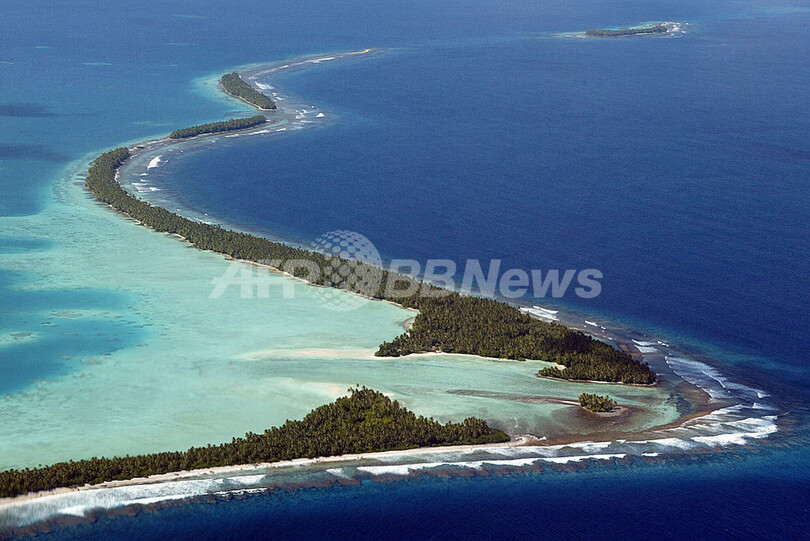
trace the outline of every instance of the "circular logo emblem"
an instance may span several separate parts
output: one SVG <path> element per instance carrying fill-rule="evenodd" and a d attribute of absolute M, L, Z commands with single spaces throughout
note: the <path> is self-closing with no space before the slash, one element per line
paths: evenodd
<path fill-rule="evenodd" d="M 325 278 L 326 288 L 319 288 L 315 294 L 327 308 L 339 311 L 350 311 L 364 304 L 369 300 L 363 296 L 371 296 L 378 292 L 382 279 L 382 260 L 375 246 L 362 234 L 345 230 L 336 230 L 320 236 L 312 244 L 315 251 L 324 255 L 326 261 L 320 275 Z M 358 294 L 348 294 L 348 291 Z"/>

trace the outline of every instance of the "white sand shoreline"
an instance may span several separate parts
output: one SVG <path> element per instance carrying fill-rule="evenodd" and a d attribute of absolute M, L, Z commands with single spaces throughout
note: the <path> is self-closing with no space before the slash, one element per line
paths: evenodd
<path fill-rule="evenodd" d="M 129 486 L 147 485 L 203 477 L 223 477 L 235 474 L 250 474 L 260 470 L 292 468 L 318 464 L 325 464 L 412 456 L 429 453 L 453 453 L 461 451 L 469 451 L 516 447 L 528 445 L 538 440 L 530 436 L 521 436 L 504 443 L 427 447 L 399 450 L 381 451 L 311 458 L 305 458 L 283 461 L 256 463 L 179 471 L 123 480 L 110 481 L 92 485 L 88 484 L 76 487 L 64 487 L 6 498 L 0 498 L 0 509 L 25 502 L 56 495 Z"/>

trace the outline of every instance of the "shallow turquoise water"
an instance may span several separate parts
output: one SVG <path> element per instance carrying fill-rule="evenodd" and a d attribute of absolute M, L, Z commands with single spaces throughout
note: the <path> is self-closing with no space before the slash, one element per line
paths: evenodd
<path fill-rule="evenodd" d="M 228 440 L 233 436 L 280 424 L 344 394 L 349 387 L 359 383 L 390 393 L 418 412 L 448 421 L 479 414 L 513 431 L 560 432 L 562 420 L 554 420 L 560 405 L 524 403 L 528 395 L 574 399 L 586 386 L 545 382 L 535 378 L 538 363 L 510 363 L 469 358 L 388 360 L 371 358 L 378 344 L 402 332 L 402 323 L 414 314 L 387 303 L 370 302 L 348 313 L 324 309 L 318 289 L 279 276 L 275 279 L 294 287 L 294 299 L 276 294 L 267 299 L 242 298 L 240 287 L 229 288 L 220 299 L 212 299 L 213 282 L 232 265 L 220 256 L 193 250 L 177 239 L 156 234 L 96 205 L 72 182 L 57 183 L 55 202 L 36 216 L 5 219 L 8 234 L 49 238 L 51 249 L 0 256 L 0 262 L 8 269 L 40 269 L 23 283 L 8 283 L 5 293 L 25 307 L 4 318 L 4 333 L 12 343 L 4 344 L 4 368 L 16 378 L 3 378 L 8 390 L 0 399 L 4 437 L 0 442 L 1 467 L 17 467 L 81 457 L 165 450 Z M 674 405 L 662 405 L 667 391 L 629 388 L 618 393 L 632 404 L 634 395 L 659 404 L 648 416 L 639 418 L 639 427 L 664 423 L 678 417 Z M 501 393 L 500 398 L 473 395 L 474 393 Z M 93 289 L 86 289 L 91 276 Z"/>

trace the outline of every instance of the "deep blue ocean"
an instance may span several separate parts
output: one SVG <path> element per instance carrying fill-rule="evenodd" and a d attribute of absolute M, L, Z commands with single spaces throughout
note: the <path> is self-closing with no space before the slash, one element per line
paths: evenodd
<path fill-rule="evenodd" d="M 603 272 L 602 295 L 588 301 L 572 296 L 538 301 L 638 328 L 720 361 L 727 369 L 781 396 L 794 424 L 790 441 L 739 455 L 655 466 L 620 466 L 562 474 L 416 480 L 253 496 L 228 502 L 192 504 L 58 530 L 55 539 L 394 538 L 802 538 L 810 525 L 810 455 L 805 448 L 810 352 L 810 234 L 810 2 L 585 1 L 426 2 L 289 1 L 251 2 L 0 2 L 0 216 L 34 215 L 46 205 L 48 184 L 68 163 L 89 153 L 229 115 L 229 105 L 208 100 L 191 81 L 235 66 L 312 54 L 380 47 L 382 54 L 291 73 L 275 80 L 284 91 L 317 104 L 335 120 L 328 126 L 279 137 L 233 140 L 160 169 L 172 179 L 164 191 L 188 208 L 243 227 L 306 242 L 335 229 L 349 229 L 366 235 L 386 258 L 503 259 L 505 267 L 529 269 L 598 269 Z M 690 22 L 683 37 L 604 40 L 560 39 L 552 33 L 633 25 L 646 21 Z M 83 289 L 32 303 L 117 306 L 121 298 Z M 0 237 L 0 250 L 37 250 L 37 244 Z M 6 285 L 26 278 L 0 270 L 0 302 Z M 72 349 L 92 351 L 94 344 L 67 344 Z"/>

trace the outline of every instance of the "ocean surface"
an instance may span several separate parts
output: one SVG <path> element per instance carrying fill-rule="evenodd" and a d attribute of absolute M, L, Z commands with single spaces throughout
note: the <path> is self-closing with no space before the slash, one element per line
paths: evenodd
<path fill-rule="evenodd" d="M 345 2 L 164 2 L 156 4 L 93 2 L 3 4 L 0 20 L 0 362 L 0 469 L 103 454 L 146 452 L 218 441 L 295 418 L 360 383 L 391 393 L 417 412 L 445 420 L 477 414 L 516 432 L 564 427 L 571 419 L 558 405 L 533 405 L 498 392 L 576 397 L 583 386 L 536 381 L 537 365 L 442 357 L 385 362 L 368 358 L 378 343 L 397 335 L 411 312 L 372 302 L 348 314 L 324 310 L 313 288 L 299 287 L 294 299 L 241 299 L 238 291 L 210 300 L 211 282 L 228 268 L 221 258 L 141 228 L 90 201 L 79 185 L 89 159 L 108 148 L 164 135 L 179 127 L 245 114 L 249 109 L 210 90 L 210 77 L 239 66 L 373 48 L 377 53 L 275 74 L 268 81 L 281 96 L 324 112 L 323 122 L 281 135 L 231 138 L 166 159 L 146 175 L 153 196 L 198 217 L 305 244 L 332 230 L 352 230 L 367 236 L 385 258 L 503 260 L 504 269 L 598 269 L 604 274 L 601 296 L 524 299 L 643 334 L 663 353 L 660 341 L 679 347 L 663 366 L 689 368 L 725 393 L 729 379 L 780 415 L 780 432 L 753 445 L 665 460 L 506 475 L 424 475 L 382 483 L 366 475 L 358 485 L 259 492 L 54 528 L 52 539 L 178 539 L 359 537 L 363 538 L 540 537 L 800 538 L 810 525 L 808 437 L 810 221 L 810 34 L 810 2 L 790 2 L 446 2 Z M 650 21 L 685 22 L 681 36 L 589 41 L 564 35 L 592 28 L 622 27 Z M 630 389 L 619 400 L 651 409 L 638 428 L 670 422 L 678 411 L 662 397 Z M 770 435 L 765 421 L 748 430 Z"/>

